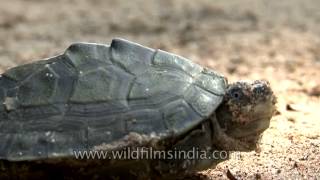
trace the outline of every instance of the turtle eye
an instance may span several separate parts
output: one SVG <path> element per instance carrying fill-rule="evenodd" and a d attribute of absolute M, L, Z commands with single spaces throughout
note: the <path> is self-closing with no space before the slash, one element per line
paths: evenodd
<path fill-rule="evenodd" d="M 238 92 L 234 92 L 233 95 L 234 98 L 237 99 L 239 98 L 240 94 Z"/>
<path fill-rule="evenodd" d="M 230 93 L 231 97 L 236 100 L 240 100 L 243 96 L 243 91 L 242 93 L 241 89 L 237 88 L 233 89 L 230 91 Z"/>

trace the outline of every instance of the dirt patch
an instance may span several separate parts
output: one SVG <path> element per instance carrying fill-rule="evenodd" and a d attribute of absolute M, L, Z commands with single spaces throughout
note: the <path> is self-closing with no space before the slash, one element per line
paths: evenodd
<path fill-rule="evenodd" d="M 89 1 L 81 0 L 55 0 L 14 0 L 8 1 L 0 0 L 0 72 L 17 65 L 26 63 L 58 54 L 62 52 L 73 42 L 85 41 L 89 42 L 108 43 L 115 37 L 122 37 L 145 45 L 170 51 L 184 56 L 224 74 L 231 82 L 242 79 L 266 79 L 270 82 L 278 98 L 278 115 L 272 119 L 271 126 L 264 134 L 261 144 L 261 152 L 241 153 L 240 159 L 235 159 L 219 164 L 216 169 L 211 169 L 201 173 L 201 177 L 212 179 L 219 178 L 227 179 L 231 177 L 242 179 L 281 179 L 320 178 L 320 112 L 319 92 L 320 76 L 320 25 L 320 1 L 315 0 L 311 1 L 279 1 L 273 0 L 257 1 L 253 0 L 229 1 L 219 0 L 215 1 L 207 0 L 192 1 L 174 0 L 151 1 L 143 0 L 126 1 L 96 0 Z"/>

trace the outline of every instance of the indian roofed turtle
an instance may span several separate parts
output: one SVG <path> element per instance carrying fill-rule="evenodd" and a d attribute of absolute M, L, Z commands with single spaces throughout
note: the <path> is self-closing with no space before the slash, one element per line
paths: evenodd
<path fill-rule="evenodd" d="M 276 99 L 267 81 L 238 82 L 229 85 L 223 76 L 177 55 L 160 50 L 156 50 L 122 39 L 114 39 L 110 45 L 87 43 L 74 43 L 62 54 L 55 57 L 10 69 L 1 75 L 0 82 L 0 178 L 19 177 L 69 177 L 73 178 L 86 177 L 113 177 L 117 176 L 138 177 L 165 176 L 169 174 L 184 174 L 212 167 L 224 159 L 207 158 L 155 159 L 151 157 L 137 160 L 117 159 L 100 159 L 80 160 L 75 157 L 75 151 L 100 151 L 109 152 L 132 148 L 143 147 L 156 150 L 188 151 L 194 149 L 211 153 L 217 151 L 250 151 L 255 149 L 261 134 L 268 126 L 273 113 Z"/>

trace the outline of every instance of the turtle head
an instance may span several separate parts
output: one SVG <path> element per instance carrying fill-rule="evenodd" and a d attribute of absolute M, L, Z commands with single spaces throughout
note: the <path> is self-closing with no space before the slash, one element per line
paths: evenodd
<path fill-rule="evenodd" d="M 271 117 L 274 115 L 275 109 L 276 98 L 273 93 L 268 82 L 266 81 L 257 80 L 253 82 L 245 82 L 241 81 L 228 85 L 226 93 L 223 101 L 221 105 L 217 110 L 216 116 L 220 126 L 224 131 L 225 134 L 232 139 L 238 143 L 233 143 L 242 146 L 240 147 L 234 147 L 229 150 L 237 150 L 248 151 L 256 149 L 259 140 L 261 136 L 261 133 L 269 127 Z"/>

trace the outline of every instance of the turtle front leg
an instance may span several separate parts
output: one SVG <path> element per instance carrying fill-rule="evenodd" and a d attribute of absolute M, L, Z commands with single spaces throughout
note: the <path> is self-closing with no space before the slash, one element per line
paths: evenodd
<path fill-rule="evenodd" d="M 217 119 L 216 114 L 213 114 L 210 118 L 212 124 L 212 128 L 213 132 L 212 131 L 213 138 L 212 136 L 213 142 L 213 144 L 222 150 L 233 151 L 246 151 L 251 148 L 244 143 L 243 143 L 239 140 L 229 136 L 229 135 L 225 133 L 226 130 L 222 128 L 221 127 Z"/>

